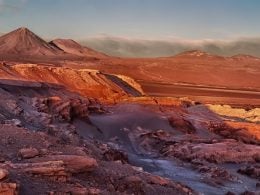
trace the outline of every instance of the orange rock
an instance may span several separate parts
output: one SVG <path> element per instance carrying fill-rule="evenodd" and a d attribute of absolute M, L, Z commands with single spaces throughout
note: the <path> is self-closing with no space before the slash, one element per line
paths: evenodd
<path fill-rule="evenodd" d="M 18 191 L 19 187 L 16 183 L 0 183 L 0 194 L 3 195 L 18 195 Z"/>

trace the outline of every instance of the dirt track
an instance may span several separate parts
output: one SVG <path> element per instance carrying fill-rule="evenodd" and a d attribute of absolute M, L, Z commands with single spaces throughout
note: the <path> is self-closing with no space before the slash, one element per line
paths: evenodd
<path fill-rule="evenodd" d="M 149 95 L 154 96 L 159 96 L 184 97 L 188 97 L 196 101 L 200 101 L 204 103 L 220 103 L 225 104 L 252 105 L 256 106 L 260 105 L 260 91 L 256 91 L 248 89 L 249 90 L 243 89 L 233 89 L 213 87 L 209 87 L 194 85 L 170 84 L 151 83 L 149 82 L 139 81 L 142 86 L 144 91 Z"/>

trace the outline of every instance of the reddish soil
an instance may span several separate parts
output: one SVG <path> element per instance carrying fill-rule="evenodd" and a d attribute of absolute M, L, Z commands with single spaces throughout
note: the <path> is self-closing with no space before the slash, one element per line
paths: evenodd
<path fill-rule="evenodd" d="M 260 137 L 259 132 L 260 112 L 259 107 L 260 60 L 251 56 L 220 57 L 197 51 L 186 52 L 175 57 L 151 59 L 127 59 L 108 57 L 83 47 L 70 40 L 60 40 L 47 43 L 27 29 L 22 28 L 0 38 L 0 55 L 3 60 L 0 66 L 0 194 L 23 194 L 48 194 L 52 195 L 69 194 L 208 194 L 259 194 Z M 137 81 L 141 81 L 144 90 L 148 95 L 144 93 Z M 233 105 L 213 105 L 217 103 Z M 161 97 L 147 96 L 151 94 Z"/>

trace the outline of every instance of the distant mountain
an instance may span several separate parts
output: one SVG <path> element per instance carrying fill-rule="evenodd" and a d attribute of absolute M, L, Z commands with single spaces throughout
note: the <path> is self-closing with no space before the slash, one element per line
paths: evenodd
<path fill-rule="evenodd" d="M 190 51 L 186 51 L 176 55 L 175 57 L 208 57 L 213 56 L 208 53 L 203 51 L 197 50 L 192 50 Z"/>
<path fill-rule="evenodd" d="M 47 42 L 26 28 L 20 28 L 0 37 L 0 55 L 5 56 L 5 55 L 12 56 L 46 56 L 67 57 L 71 56 L 78 57 L 92 57 L 99 58 L 107 56 L 102 53 L 98 52 L 86 47 L 81 46 L 80 44 L 72 40 L 68 39 L 57 39 L 50 42 Z"/>
<path fill-rule="evenodd" d="M 90 48 L 81 46 L 81 45 L 73 40 L 69 39 L 56 39 L 52 41 L 51 40 L 50 44 L 58 48 L 66 53 L 67 53 L 79 56 L 94 57 L 105 57 L 106 55 L 104 54 L 91 49 Z"/>
<path fill-rule="evenodd" d="M 232 59 L 241 60 L 260 60 L 260 58 L 250 55 L 239 54 L 231 57 Z"/>
<path fill-rule="evenodd" d="M 245 38 L 225 40 L 200 40 L 170 39 L 141 39 L 126 37 L 120 37 L 108 36 L 100 36 L 84 39 L 86 40 L 81 40 L 81 44 L 92 48 L 98 51 L 100 51 L 112 56 L 124 57 L 139 58 L 144 58 L 167 57 L 177 55 L 178 53 L 191 50 L 202 50 L 210 53 L 211 54 L 222 56 L 231 56 L 239 54 L 245 54 L 260 57 L 260 37 L 252 38 Z"/>
<path fill-rule="evenodd" d="M 65 53 L 60 49 L 48 43 L 32 32 L 26 28 L 20 28 L 18 29 L 13 31 L 7 34 L 0 37 L 0 54 L 22 55 L 26 55 L 33 56 L 31 55 L 41 56 L 46 55 L 50 56 L 57 55 L 61 55 Z"/>

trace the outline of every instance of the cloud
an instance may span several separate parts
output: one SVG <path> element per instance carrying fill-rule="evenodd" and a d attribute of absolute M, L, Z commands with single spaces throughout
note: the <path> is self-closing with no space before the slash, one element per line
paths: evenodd
<path fill-rule="evenodd" d="M 113 56 L 128 57 L 154 57 L 173 56 L 184 51 L 197 49 L 198 50 L 202 50 L 213 54 L 225 56 L 230 56 L 240 54 L 244 54 L 256 56 L 260 57 L 260 37 L 254 38 L 239 38 L 235 40 L 186 40 L 180 39 L 166 40 L 160 39 L 156 40 L 142 39 L 131 39 L 122 37 L 104 36 L 100 36 L 79 41 L 84 45 L 88 46 L 99 51 L 106 53 Z"/>

